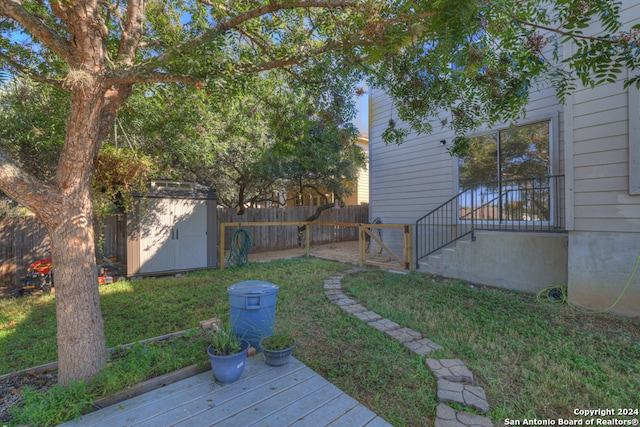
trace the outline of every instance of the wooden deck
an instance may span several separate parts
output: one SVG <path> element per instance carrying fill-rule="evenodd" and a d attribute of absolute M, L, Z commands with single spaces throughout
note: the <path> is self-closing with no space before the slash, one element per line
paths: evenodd
<path fill-rule="evenodd" d="M 105 426 L 113 427 L 126 426 L 187 426 L 191 427 L 210 426 L 303 426 L 307 427 L 324 426 L 366 426 L 370 427 L 389 426 L 387 422 L 346 394 L 293 357 L 287 365 L 280 367 L 265 366 L 263 355 L 259 355 L 249 358 L 241 379 L 235 383 L 224 385 L 215 382 L 212 372 L 208 371 L 86 415 L 80 419 L 62 425 L 66 427 Z"/>

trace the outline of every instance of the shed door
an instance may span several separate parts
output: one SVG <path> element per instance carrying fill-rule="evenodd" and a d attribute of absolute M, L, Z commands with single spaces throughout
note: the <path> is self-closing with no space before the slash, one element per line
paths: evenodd
<path fill-rule="evenodd" d="M 203 268 L 207 266 L 207 210 L 206 201 L 198 200 L 176 200 L 173 207 L 174 217 L 174 233 L 173 235 L 175 247 L 175 269 L 182 269 Z"/>
<path fill-rule="evenodd" d="M 198 268 L 203 268 L 207 266 L 207 214 L 206 201 L 199 200 L 169 199 L 152 199 L 147 201 L 140 242 L 140 273 L 149 273 Z"/>
<path fill-rule="evenodd" d="M 174 270 L 175 262 L 174 247 L 172 239 L 172 226 L 173 222 L 172 207 L 172 200 L 166 199 L 146 199 L 144 206 L 145 210 L 141 228 L 140 243 L 140 273 L 150 273 L 160 271 Z"/>

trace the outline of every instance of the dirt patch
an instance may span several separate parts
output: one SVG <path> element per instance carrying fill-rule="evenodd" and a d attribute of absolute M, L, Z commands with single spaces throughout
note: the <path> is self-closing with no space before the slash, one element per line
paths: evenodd
<path fill-rule="evenodd" d="M 316 257 L 326 259 L 339 261 L 352 264 L 358 264 L 359 260 L 359 254 L 358 241 L 349 241 L 313 246 L 310 247 L 310 255 Z M 301 257 L 305 255 L 305 247 L 279 251 L 275 251 L 255 253 L 249 253 L 249 262 L 267 262 L 277 260 Z"/>
<path fill-rule="evenodd" d="M 57 376 L 52 373 L 38 373 L 36 374 L 27 374 L 17 375 L 0 380 L 0 425 L 7 424 L 11 421 L 11 417 L 10 412 L 12 407 L 22 402 L 21 393 L 25 387 L 29 386 L 40 392 L 44 392 L 57 383 Z"/>
<path fill-rule="evenodd" d="M 310 246 L 310 256 L 328 260 L 332 260 L 354 265 L 358 265 L 360 261 L 359 245 L 359 241 L 349 241 Z M 249 262 L 267 262 L 277 260 L 301 257 L 305 255 L 305 247 L 294 249 L 255 253 L 249 253 Z M 383 251 L 380 250 L 374 253 L 366 253 L 366 261 L 373 261 L 377 263 L 383 263 L 398 264 Z"/>

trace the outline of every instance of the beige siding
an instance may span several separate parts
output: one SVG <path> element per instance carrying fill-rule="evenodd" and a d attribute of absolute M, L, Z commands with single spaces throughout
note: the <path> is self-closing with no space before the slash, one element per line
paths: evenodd
<path fill-rule="evenodd" d="M 357 192 L 357 198 L 356 203 L 359 204 L 365 203 L 369 203 L 369 171 L 368 166 L 366 169 L 360 170 L 358 177 Z M 369 152 L 368 139 L 363 138 L 359 138 L 358 143 L 363 150 L 366 154 L 368 163 Z"/>
<path fill-rule="evenodd" d="M 369 203 L 369 173 L 368 169 L 360 171 L 358 182 L 357 200 L 357 204 Z"/>
<path fill-rule="evenodd" d="M 440 143 L 441 139 L 451 140 L 452 135 L 448 132 L 442 132 L 437 128 L 432 135 L 410 135 L 404 143 L 398 146 L 394 145 L 387 146 L 382 140 L 381 135 L 387 127 L 391 117 L 397 122 L 397 127 L 405 126 L 398 118 L 389 98 L 380 90 L 372 90 L 370 96 L 370 123 L 369 142 L 370 146 L 371 218 L 381 218 L 384 223 L 412 223 L 429 210 L 451 197 L 454 190 L 454 160 Z"/>
<path fill-rule="evenodd" d="M 572 161 L 574 169 L 573 185 L 574 193 L 574 229 L 578 231 L 638 231 L 640 227 L 640 195 L 629 195 L 629 95 L 622 82 L 623 75 L 619 82 L 600 86 L 595 88 L 583 88 L 573 94 L 570 107 L 573 115 L 573 157 Z M 624 1 L 622 16 L 628 19 L 636 17 L 625 24 L 629 27 L 640 21 L 640 5 L 636 4 L 629 6 L 632 1 Z"/>

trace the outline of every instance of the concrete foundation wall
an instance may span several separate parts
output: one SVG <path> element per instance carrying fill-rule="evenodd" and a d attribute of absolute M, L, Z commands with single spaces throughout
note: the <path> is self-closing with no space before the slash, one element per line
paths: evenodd
<path fill-rule="evenodd" d="M 427 257 L 426 262 L 422 260 L 420 268 L 441 276 L 456 278 L 487 285 L 532 292 L 537 292 L 550 286 L 567 284 L 567 235 L 551 233 L 521 233 L 476 231 L 476 241 L 460 241 L 450 248 L 446 248 L 436 255 Z"/>
<path fill-rule="evenodd" d="M 640 233 L 591 232 L 577 231 L 570 231 L 569 236 L 569 272 L 568 295 L 570 303 L 592 310 L 601 310 L 609 308 L 616 300 L 624 290 L 627 283 L 632 274 L 640 252 Z M 626 291 L 611 312 L 628 316 L 640 316 L 640 271 L 638 271 L 630 282 Z"/>

